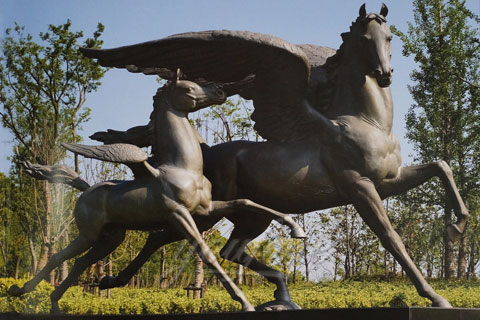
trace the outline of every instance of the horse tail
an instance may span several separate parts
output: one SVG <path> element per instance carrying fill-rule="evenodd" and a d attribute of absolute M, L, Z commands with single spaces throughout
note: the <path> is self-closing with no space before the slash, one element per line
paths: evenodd
<path fill-rule="evenodd" d="M 49 166 L 47 165 L 34 164 L 28 161 L 23 161 L 21 164 L 27 173 L 31 176 L 38 180 L 46 180 L 52 183 L 61 183 L 69 185 L 81 191 L 85 191 L 91 186 L 84 180 L 72 169 L 66 166 L 62 165 Z"/>

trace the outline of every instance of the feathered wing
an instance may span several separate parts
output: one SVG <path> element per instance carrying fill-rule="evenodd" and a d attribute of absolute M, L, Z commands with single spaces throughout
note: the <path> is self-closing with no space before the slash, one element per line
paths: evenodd
<path fill-rule="evenodd" d="M 263 99 L 264 95 L 258 95 L 254 99 L 255 110 L 252 115 L 252 118 L 255 122 L 254 129 L 264 138 L 268 140 L 283 141 L 296 141 L 308 138 L 320 132 L 319 127 L 320 124 L 312 119 L 301 105 L 302 101 L 285 101 L 277 103 L 272 103 L 267 99 Z M 295 46 L 304 53 L 309 62 L 311 70 L 307 91 L 303 98 L 311 103 L 315 108 L 316 98 L 319 94 L 318 90 L 323 90 L 327 81 L 327 72 L 323 67 L 328 57 L 334 55 L 336 50 L 329 48 L 306 44 Z M 272 90 L 282 90 L 278 84 L 275 84 L 269 88 Z"/>
<path fill-rule="evenodd" d="M 185 78 L 194 81 L 207 81 L 225 84 L 227 93 L 232 94 L 240 93 L 243 97 L 253 98 L 255 111 L 252 117 L 256 122 L 255 127 L 261 136 L 270 140 L 282 141 L 299 139 L 312 133 L 305 131 L 305 123 L 310 123 L 311 127 L 315 125 L 302 107 L 302 101 L 306 96 L 310 74 L 310 64 L 308 55 L 299 47 L 279 38 L 254 32 L 221 30 L 217 31 L 194 32 L 175 35 L 163 39 L 111 49 L 80 49 L 86 57 L 96 58 L 102 66 L 124 68 L 134 72 L 143 72 L 149 74 L 159 74 L 164 77 L 170 77 L 177 68 L 181 69 Z"/>
<path fill-rule="evenodd" d="M 140 163 L 145 161 L 148 159 L 148 155 L 138 147 L 130 144 L 123 144 L 123 143 L 107 145 L 91 146 L 76 144 L 63 143 L 62 145 L 67 149 L 75 153 L 83 155 L 85 157 L 110 162 L 127 164 L 134 163 Z"/>
<path fill-rule="evenodd" d="M 158 174 L 156 169 L 152 168 L 148 163 L 148 155 L 138 147 L 134 145 L 121 143 L 115 144 L 94 146 L 90 146 L 78 144 L 73 144 L 63 143 L 62 145 L 71 152 L 82 155 L 82 156 L 108 162 L 119 163 L 127 165 L 132 171 L 136 178 L 155 176 Z"/>

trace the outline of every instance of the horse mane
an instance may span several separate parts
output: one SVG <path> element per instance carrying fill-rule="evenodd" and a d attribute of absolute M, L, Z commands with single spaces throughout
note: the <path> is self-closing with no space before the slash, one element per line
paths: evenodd
<path fill-rule="evenodd" d="M 329 110 L 332 104 L 331 104 L 337 83 L 338 69 L 342 64 L 345 53 L 345 43 L 349 41 L 351 34 L 359 31 L 366 26 L 367 23 L 373 20 L 377 21 L 380 24 L 386 23 L 386 18 L 381 15 L 374 13 L 370 13 L 363 17 L 359 17 L 354 21 L 352 23 L 350 27 L 350 31 L 341 34 L 343 41 L 339 48 L 334 55 L 328 57 L 325 63 L 322 67 L 325 70 L 327 81 L 320 86 L 317 98 L 316 108 L 322 112 Z"/>
<path fill-rule="evenodd" d="M 158 88 L 154 96 L 153 97 L 153 106 L 154 110 L 158 107 L 160 107 L 166 100 L 165 101 L 166 96 L 165 95 L 168 91 L 172 85 L 173 81 L 167 81 L 162 87 Z M 152 116 L 151 114 L 150 119 Z"/>

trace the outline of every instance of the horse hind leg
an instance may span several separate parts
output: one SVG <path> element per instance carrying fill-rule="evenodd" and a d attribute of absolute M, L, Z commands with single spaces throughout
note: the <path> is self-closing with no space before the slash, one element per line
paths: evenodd
<path fill-rule="evenodd" d="M 416 288 L 420 296 L 425 297 L 431 300 L 434 307 L 443 307 L 450 308 L 451 306 L 447 300 L 435 292 L 428 284 L 409 256 L 401 239 L 393 228 L 385 211 L 380 197 L 371 181 L 359 179 L 345 185 L 344 193 L 350 195 L 353 204 L 360 215 L 373 232 L 377 235 L 383 245 L 395 258 L 401 265 Z"/>
<path fill-rule="evenodd" d="M 395 195 L 397 195 L 419 186 L 434 177 L 439 177 L 444 186 L 448 200 L 452 207 L 457 218 L 456 222 L 447 227 L 447 231 L 450 239 L 454 241 L 458 240 L 464 231 L 468 218 L 469 214 L 456 186 L 451 168 L 444 160 L 436 162 L 401 168 L 399 176 L 394 179 L 384 181 L 377 186 L 378 193 L 382 199 Z"/>
<path fill-rule="evenodd" d="M 255 213 L 274 220 L 289 227 L 291 231 L 290 235 L 293 238 L 306 238 L 306 235 L 303 229 L 288 215 L 269 208 L 258 204 L 247 199 L 237 199 L 239 200 L 225 201 L 213 201 L 212 210 L 211 214 L 218 214 L 223 215 L 227 218 L 241 212 L 246 212 Z"/>
<path fill-rule="evenodd" d="M 110 253 L 122 243 L 125 237 L 125 230 L 121 229 L 116 229 L 103 232 L 100 238 L 96 241 L 91 249 L 84 255 L 76 260 L 69 274 L 65 280 L 51 293 L 50 297 L 52 305 L 51 309 L 51 313 L 60 313 L 58 302 L 65 292 L 89 266 L 108 255 Z"/>
<path fill-rule="evenodd" d="M 150 233 L 144 246 L 134 260 L 123 270 L 116 276 L 106 276 L 101 279 L 99 286 L 100 289 L 105 289 L 124 286 L 129 283 L 130 280 L 146 262 L 151 256 L 154 253 L 160 248 L 165 245 L 176 241 L 183 240 L 185 237 L 180 233 L 175 230 L 167 230 L 169 229 L 156 232 L 152 232 Z"/>
<path fill-rule="evenodd" d="M 80 235 L 75 239 L 65 248 L 51 257 L 44 268 L 33 278 L 24 284 L 24 285 L 21 289 L 16 285 L 11 286 L 8 291 L 9 295 L 16 296 L 20 296 L 31 291 L 33 291 L 40 281 L 46 277 L 51 271 L 57 267 L 63 262 L 72 258 L 80 254 L 90 248 L 92 244 L 91 241 Z"/>
<path fill-rule="evenodd" d="M 185 236 L 176 229 L 168 228 L 164 229 L 165 230 L 150 233 L 144 246 L 133 261 L 123 270 L 116 276 L 106 276 L 101 279 L 99 286 L 100 289 L 105 289 L 124 286 L 129 283 L 130 280 L 146 262 L 151 256 L 156 251 L 163 246 L 177 241 L 185 239 Z M 201 232 L 208 230 L 219 220 L 219 218 L 208 216 L 200 216 L 198 223 L 198 227 Z"/>
<path fill-rule="evenodd" d="M 241 219 L 241 217 L 237 217 L 238 222 L 234 220 L 234 228 L 227 242 L 220 252 L 220 256 L 225 259 L 242 265 L 256 272 L 267 279 L 270 282 L 276 286 L 274 297 L 276 301 L 280 301 L 287 304 L 291 304 L 290 308 L 294 309 L 299 308 L 291 300 L 288 287 L 285 282 L 283 274 L 279 271 L 267 266 L 246 253 L 245 252 L 246 247 L 249 242 L 257 237 L 265 231 L 271 223 L 271 219 L 256 219 L 254 224 Z"/>
<path fill-rule="evenodd" d="M 242 310 L 247 311 L 255 311 L 254 307 L 250 304 L 242 292 L 234 283 L 222 268 L 208 246 L 203 239 L 189 211 L 181 206 L 177 206 L 175 210 L 173 210 L 169 216 L 170 221 L 179 231 L 183 233 L 188 240 L 194 247 L 204 262 L 210 266 L 232 298 L 242 304 Z"/>

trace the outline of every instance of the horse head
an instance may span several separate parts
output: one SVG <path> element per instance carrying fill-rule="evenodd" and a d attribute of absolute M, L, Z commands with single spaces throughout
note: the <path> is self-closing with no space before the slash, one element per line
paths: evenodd
<path fill-rule="evenodd" d="M 168 105 L 173 109 L 177 111 L 188 113 L 196 111 L 214 104 L 220 104 L 226 101 L 226 93 L 213 83 L 209 83 L 201 85 L 191 81 L 180 79 L 180 72 L 178 69 L 176 79 L 168 82 L 167 85 L 158 90 L 154 100 L 158 100 L 162 97 L 168 99 L 169 101 Z M 153 105 L 159 105 L 157 102 Z"/>
<path fill-rule="evenodd" d="M 363 4 L 359 11 L 359 16 L 350 28 L 350 32 L 342 34 L 343 41 L 350 44 L 350 53 L 357 55 L 359 59 L 363 62 L 366 68 L 365 72 L 372 75 L 376 78 L 377 82 L 380 87 L 387 87 L 391 85 L 393 69 L 390 64 L 391 54 L 391 46 L 392 34 L 386 23 L 386 17 L 388 13 L 388 9 L 384 3 L 379 14 L 373 13 L 366 13 L 365 4 Z"/>

